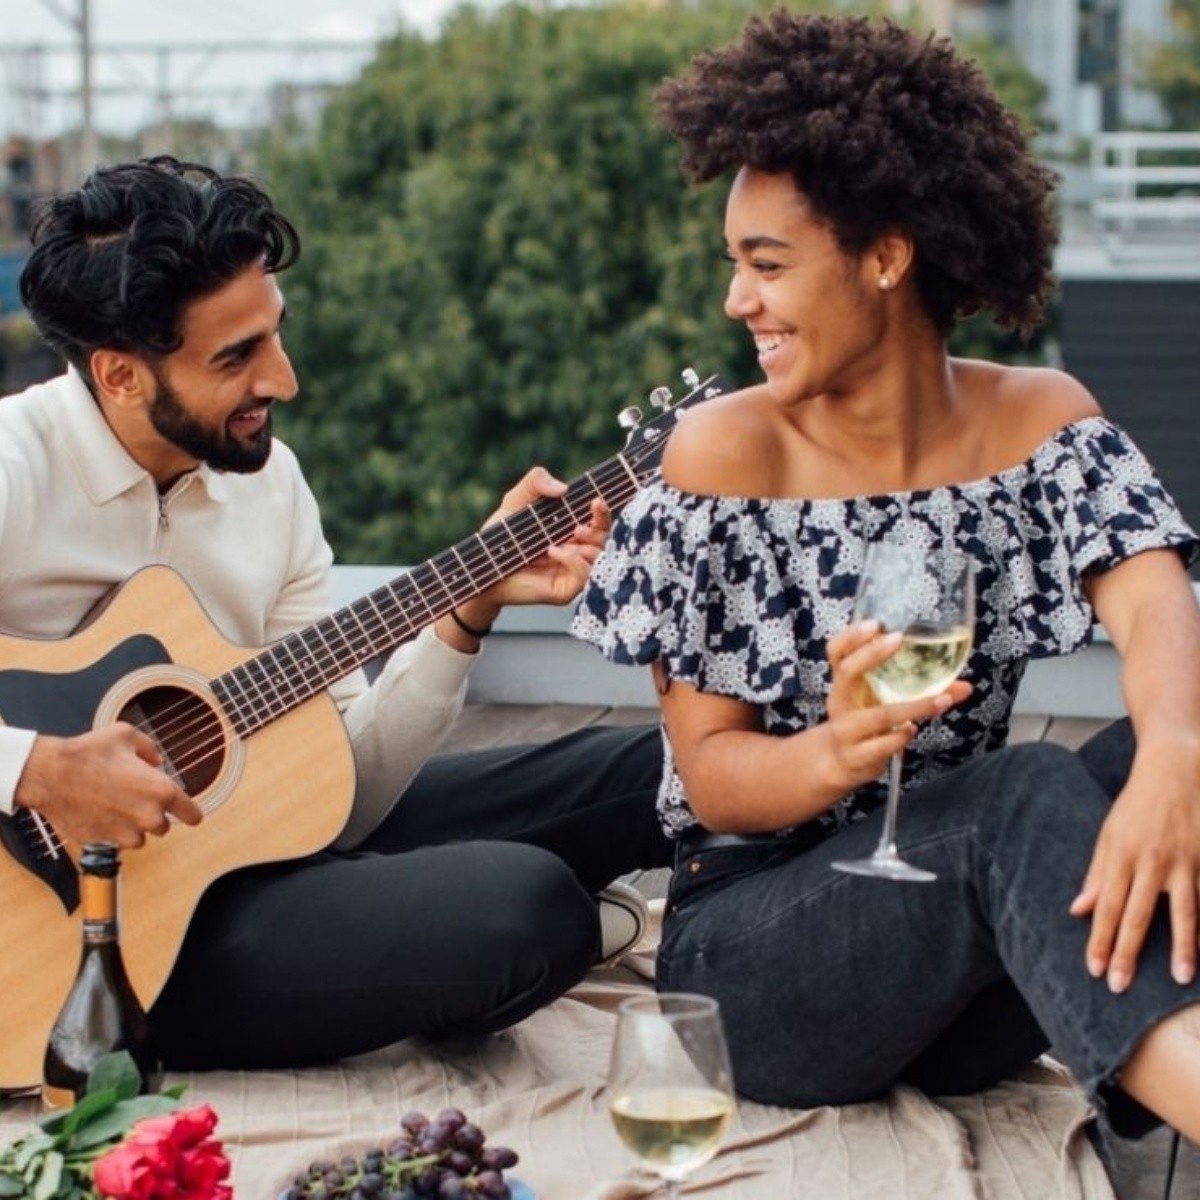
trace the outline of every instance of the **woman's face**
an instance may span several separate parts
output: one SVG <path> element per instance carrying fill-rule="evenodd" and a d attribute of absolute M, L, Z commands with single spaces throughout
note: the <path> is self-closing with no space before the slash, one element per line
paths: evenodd
<path fill-rule="evenodd" d="M 732 186 L 726 206 L 725 236 L 732 272 L 724 310 L 731 319 L 744 321 L 754 339 L 771 394 L 784 403 L 822 395 L 835 395 L 856 391 L 880 364 L 885 315 L 882 296 L 890 283 L 880 286 L 881 269 L 872 254 L 852 258 L 842 251 L 829 227 L 814 219 L 790 176 L 742 168 Z"/>

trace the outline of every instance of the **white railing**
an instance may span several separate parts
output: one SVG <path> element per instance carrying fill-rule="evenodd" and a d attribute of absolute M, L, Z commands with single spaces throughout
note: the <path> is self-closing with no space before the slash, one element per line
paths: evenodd
<path fill-rule="evenodd" d="M 1200 255 L 1200 133 L 1164 133 L 1133 131 L 1097 134 L 1092 141 L 1091 170 L 1100 194 L 1092 202 L 1092 214 L 1111 252 L 1156 250 L 1173 254 L 1181 252 Z"/>

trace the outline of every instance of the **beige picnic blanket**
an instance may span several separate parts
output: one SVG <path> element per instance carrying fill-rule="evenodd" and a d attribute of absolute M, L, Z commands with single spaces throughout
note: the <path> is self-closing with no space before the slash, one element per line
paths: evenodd
<path fill-rule="evenodd" d="M 566 996 L 509 1031 L 483 1039 L 433 1044 L 415 1039 L 328 1068 L 274 1072 L 217 1072 L 170 1076 L 168 1083 L 185 1082 L 188 1102 L 208 1102 L 217 1109 L 239 1200 L 273 1200 L 309 1162 L 390 1141 L 404 1112 L 458 1106 L 483 1128 L 492 1142 L 516 1148 L 522 1161 L 511 1173 L 532 1186 L 540 1200 L 625 1200 L 653 1193 L 653 1181 L 639 1174 L 609 1124 L 604 1081 L 617 1004 L 625 997 L 650 986 L 657 924 L 648 938 L 620 970 L 596 971 Z M 866 1200 L 1115 1200 L 1104 1171 L 1083 1133 L 1088 1105 L 1065 1073 L 1044 1059 L 1021 1079 L 973 1097 L 935 1100 L 903 1086 L 878 1103 L 800 1111 L 741 1102 L 728 1142 L 716 1159 L 697 1173 L 684 1192 L 707 1200 Z M 31 1101 L 0 1111 L 0 1139 L 22 1133 L 35 1111 Z"/>

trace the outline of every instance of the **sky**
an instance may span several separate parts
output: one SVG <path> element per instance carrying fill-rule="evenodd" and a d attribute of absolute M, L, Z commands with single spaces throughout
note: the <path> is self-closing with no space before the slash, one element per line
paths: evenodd
<path fill-rule="evenodd" d="M 176 100 L 180 113 L 195 105 L 222 105 L 221 116 L 252 115 L 271 79 L 339 81 L 351 77 L 367 58 L 365 46 L 402 25 L 433 33 L 454 0 L 90 0 L 90 24 L 95 48 L 96 125 L 124 132 L 154 120 L 162 112 L 158 96 L 162 71 L 176 92 L 205 90 L 210 95 Z M 80 0 L 0 0 L 0 136 L 17 132 L 46 137 L 78 122 L 78 99 L 60 94 L 34 105 L 25 94 L 38 78 L 46 91 L 63 92 L 79 88 L 79 54 L 44 51 L 39 75 L 34 74 L 35 57 L 22 51 L 31 45 L 67 48 L 78 46 L 78 34 L 68 18 L 78 20 Z M 103 52 L 104 46 L 183 46 L 219 42 L 257 48 L 273 42 L 316 40 L 358 44 L 356 49 L 297 52 L 171 51 L 164 56 L 131 49 L 118 54 Z"/>

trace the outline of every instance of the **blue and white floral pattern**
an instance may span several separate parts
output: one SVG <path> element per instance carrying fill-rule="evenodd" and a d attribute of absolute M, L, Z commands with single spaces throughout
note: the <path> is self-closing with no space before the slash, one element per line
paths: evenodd
<path fill-rule="evenodd" d="M 970 700 L 923 727 L 905 756 L 905 787 L 915 786 L 977 754 L 1004 745 L 1015 693 L 1029 659 L 1068 654 L 1091 641 L 1094 614 L 1084 592 L 1083 578 L 1149 548 L 1177 547 L 1190 562 L 1198 541 L 1146 460 L 1124 432 L 1104 418 L 1093 416 L 1059 430 L 1022 463 L 985 479 L 927 490 L 845 499 L 766 499 L 686 494 L 655 479 L 622 513 L 584 594 L 571 631 L 617 663 L 646 664 L 661 659 L 670 678 L 761 706 L 766 732 L 784 736 L 822 722 L 830 676 L 824 644 L 850 620 L 866 543 L 885 537 L 915 542 L 926 549 L 953 544 L 976 563 L 977 613 L 974 648 L 963 674 L 975 687 Z M 658 808 L 666 831 L 675 836 L 694 822 L 665 737 L 665 770 Z M 882 779 L 847 796 L 817 820 L 827 834 L 878 806 L 885 792 Z"/>

